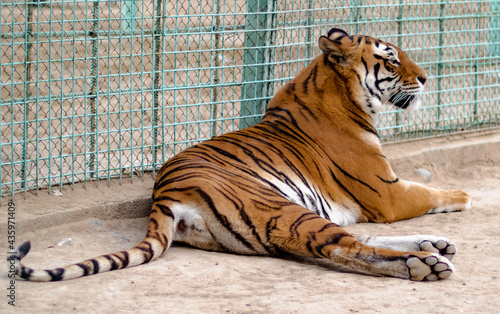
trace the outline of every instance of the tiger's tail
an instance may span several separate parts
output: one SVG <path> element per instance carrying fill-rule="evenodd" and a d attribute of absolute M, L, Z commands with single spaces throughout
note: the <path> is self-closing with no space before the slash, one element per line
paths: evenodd
<path fill-rule="evenodd" d="M 36 270 L 22 265 L 21 260 L 27 255 L 31 248 L 30 241 L 25 242 L 17 248 L 15 253 L 7 259 L 14 260 L 15 272 L 17 276 L 26 280 L 39 282 L 67 280 L 133 266 L 147 263 L 157 258 L 171 245 L 173 238 L 175 225 L 173 221 L 172 217 L 163 217 L 167 224 L 160 230 L 158 220 L 152 216 L 149 222 L 148 231 L 144 239 L 138 244 L 133 247 L 126 250 L 100 256 L 60 268 L 44 270 Z"/>

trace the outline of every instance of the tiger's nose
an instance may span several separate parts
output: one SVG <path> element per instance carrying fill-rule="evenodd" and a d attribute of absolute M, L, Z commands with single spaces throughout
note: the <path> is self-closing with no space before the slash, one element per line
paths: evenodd
<path fill-rule="evenodd" d="M 425 85 L 425 83 L 427 79 L 427 77 L 425 76 L 418 76 L 417 79 L 422 85 Z"/>

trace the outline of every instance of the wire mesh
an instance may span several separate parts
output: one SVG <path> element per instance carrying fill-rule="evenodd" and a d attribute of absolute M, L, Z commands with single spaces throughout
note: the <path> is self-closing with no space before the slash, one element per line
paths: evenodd
<path fill-rule="evenodd" d="M 196 0 L 184 1 L 146 0 L 103 1 L 93 0 L 0 1 L 1 17 L 1 103 L 0 169 L 1 183 L 0 197 L 33 190 L 61 188 L 65 184 L 96 182 L 135 177 L 156 169 L 169 158 L 183 149 L 217 135 L 258 122 L 273 93 L 291 79 L 319 53 L 316 39 L 334 26 L 353 34 L 371 35 L 399 45 L 430 75 L 422 109 L 408 115 L 388 106 L 380 115 L 379 132 L 383 143 L 456 133 L 498 128 L 500 123 L 499 105 L 500 1 L 346 0 L 342 1 L 324 0 Z"/>

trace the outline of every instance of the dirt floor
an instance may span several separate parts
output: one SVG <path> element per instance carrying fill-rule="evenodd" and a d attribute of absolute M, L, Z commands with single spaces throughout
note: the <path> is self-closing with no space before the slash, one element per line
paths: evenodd
<path fill-rule="evenodd" d="M 203 251 L 187 247 L 175 246 L 151 264 L 63 282 L 37 283 L 16 280 L 15 285 L 16 308 L 9 306 L 7 297 L 1 297 L 0 313 L 132 312 L 137 313 L 159 312 L 172 313 L 243 313 L 314 313 L 374 313 L 499 313 L 500 307 L 500 134 L 470 139 L 440 139 L 385 146 L 386 153 L 400 177 L 424 183 L 427 179 L 419 175 L 419 169 L 426 169 L 433 175 L 427 185 L 448 189 L 462 188 L 473 196 L 473 208 L 465 212 L 430 215 L 391 224 L 359 224 L 345 228 L 356 234 L 386 235 L 434 234 L 452 239 L 459 250 L 453 262 L 458 272 L 445 281 L 421 283 L 392 278 L 376 277 L 342 271 L 327 261 L 292 258 L 281 259 L 275 258 L 241 256 Z M 17 234 L 16 243 L 32 240 L 32 251 L 23 261 L 27 265 L 39 268 L 58 267 L 102 254 L 124 249 L 140 241 L 144 234 L 148 218 L 119 219 L 107 220 L 90 216 L 86 219 L 53 227 L 25 230 Z M 23 206 L 31 206 L 37 202 L 51 205 L 49 195 L 16 202 L 16 211 L 24 211 Z M 79 203 L 70 191 L 58 198 L 52 195 L 55 209 L 61 201 L 65 204 Z M 2 295 L 9 289 L 6 267 L 3 262 L 0 269 Z M 120 193 L 110 188 L 99 188 L 99 193 L 108 194 L 107 198 L 119 198 Z M 2 259 L 7 251 L 6 236 L 3 229 L 0 247 Z M 59 241 L 71 237 L 73 244 L 56 245 Z M 151 193 L 149 186 L 142 193 Z M 3 201 L 2 213 L 7 206 Z M 148 186 L 149 181 L 145 180 L 142 184 Z"/>

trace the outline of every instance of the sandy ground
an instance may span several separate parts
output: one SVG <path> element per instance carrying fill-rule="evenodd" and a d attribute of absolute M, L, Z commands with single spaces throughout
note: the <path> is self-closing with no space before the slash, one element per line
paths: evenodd
<path fill-rule="evenodd" d="M 454 241 L 459 250 L 453 262 L 459 272 L 443 282 L 422 283 L 392 278 L 376 277 L 343 271 L 325 260 L 241 256 L 203 251 L 187 247 L 175 246 L 154 262 L 141 266 L 63 282 L 45 283 L 26 282 L 19 280 L 15 282 L 16 307 L 9 306 L 5 294 L 9 286 L 6 276 L 6 265 L 1 265 L 1 291 L 0 313 L 68 313 L 123 312 L 146 313 L 155 311 L 169 313 L 222 313 L 226 312 L 239 313 L 348 313 L 352 312 L 369 313 L 377 312 L 388 313 L 495 313 L 500 311 L 500 176 L 500 156 L 493 151 L 497 158 L 477 156 L 470 162 L 462 162 L 454 169 L 450 169 L 453 158 L 465 158 L 458 156 L 448 156 L 430 162 L 421 156 L 398 158 L 404 155 L 404 146 L 387 147 L 396 172 L 403 178 L 421 182 L 425 180 L 417 175 L 418 169 L 424 167 L 432 173 L 431 186 L 451 189 L 462 188 L 473 196 L 473 209 L 465 212 L 431 215 L 391 224 L 360 224 L 347 227 L 350 232 L 375 236 L 384 235 L 432 234 L 448 237 Z M 124 249 L 142 240 L 147 223 L 147 218 L 105 220 L 93 217 L 78 222 L 34 231 L 24 232 L 17 238 L 18 243 L 28 239 L 32 241 L 32 252 L 23 260 L 26 265 L 43 268 L 58 267 L 102 254 Z M 2 235 L 1 258 L 7 253 L 6 236 Z M 57 246 L 59 240 L 71 237 L 74 243 Z M 497 144 L 493 149 L 499 152 Z"/>

